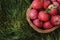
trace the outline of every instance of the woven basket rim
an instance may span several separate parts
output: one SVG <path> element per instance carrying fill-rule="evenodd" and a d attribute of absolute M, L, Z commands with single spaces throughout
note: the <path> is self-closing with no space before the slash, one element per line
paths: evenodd
<path fill-rule="evenodd" d="M 29 24 L 33 29 L 39 33 L 49 33 L 57 29 L 58 28 L 60 27 L 57 27 L 57 26 L 47 30 L 43 30 L 36 27 L 31 21 L 28 15 L 30 14 L 28 14 L 32 7 L 30 6 L 27 10 L 26 14 L 26 18 Z"/>

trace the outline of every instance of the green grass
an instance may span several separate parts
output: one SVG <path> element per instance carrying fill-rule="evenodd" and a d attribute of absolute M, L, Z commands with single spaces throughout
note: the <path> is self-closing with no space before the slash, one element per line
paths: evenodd
<path fill-rule="evenodd" d="M 30 27 L 26 19 L 26 11 L 30 5 L 31 4 L 31 0 L 0 0 L 0 40 L 60 40 L 60 28 L 59 28 L 53 32 L 46 34 L 42 34 L 37 32 Z"/>

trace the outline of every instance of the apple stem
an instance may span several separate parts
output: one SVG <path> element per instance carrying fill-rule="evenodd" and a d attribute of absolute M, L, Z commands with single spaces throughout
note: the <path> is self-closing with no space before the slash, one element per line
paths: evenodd
<path fill-rule="evenodd" d="M 46 9 L 45 12 L 48 13 L 49 13 L 50 9 Z"/>

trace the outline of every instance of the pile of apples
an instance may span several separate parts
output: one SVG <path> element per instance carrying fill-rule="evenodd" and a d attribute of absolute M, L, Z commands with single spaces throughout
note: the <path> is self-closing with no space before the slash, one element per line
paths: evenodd
<path fill-rule="evenodd" d="M 33 24 L 38 28 L 40 28 L 46 30 L 47 29 L 51 29 L 51 28 L 60 26 L 60 0 L 33 0 L 32 4 L 31 5 L 32 8 L 31 9 L 29 12 L 29 16 Z"/>

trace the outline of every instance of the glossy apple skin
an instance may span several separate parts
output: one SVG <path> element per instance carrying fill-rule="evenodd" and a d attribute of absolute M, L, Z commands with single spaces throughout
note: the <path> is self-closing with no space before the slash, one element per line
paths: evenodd
<path fill-rule="evenodd" d="M 53 2 L 53 4 L 57 6 L 58 8 L 60 4 L 57 2 Z"/>
<path fill-rule="evenodd" d="M 57 0 L 58 3 L 60 3 L 60 0 Z"/>
<path fill-rule="evenodd" d="M 58 14 L 58 10 L 56 9 L 51 9 L 49 13 L 51 15 L 57 15 Z"/>
<path fill-rule="evenodd" d="M 44 21 L 48 21 L 49 19 L 49 14 L 43 11 L 40 11 L 38 15 L 39 20 Z"/>
<path fill-rule="evenodd" d="M 39 21 L 39 19 L 35 19 L 34 21 L 33 19 L 33 23 L 37 28 L 41 28 L 42 27 L 42 23 L 43 22 Z"/>
<path fill-rule="evenodd" d="M 46 10 L 51 3 L 50 1 L 44 1 L 44 7 Z"/>
<path fill-rule="evenodd" d="M 59 12 L 60 10 L 60 5 L 58 8 Z"/>
<path fill-rule="evenodd" d="M 37 10 L 33 9 L 32 8 L 29 12 L 29 16 L 31 20 L 32 18 L 32 20 L 37 18 L 38 14 Z"/>
<path fill-rule="evenodd" d="M 43 2 L 39 0 L 34 0 L 32 3 L 32 8 L 35 9 L 39 9 L 43 7 Z"/>
<path fill-rule="evenodd" d="M 46 21 L 43 25 L 43 28 L 46 29 L 51 29 L 53 27 L 51 23 L 50 22 L 49 20 L 47 23 Z"/>
<path fill-rule="evenodd" d="M 52 3 L 57 1 L 55 0 L 51 0 Z"/>
<path fill-rule="evenodd" d="M 60 16 L 58 15 L 54 16 L 52 16 L 51 21 L 51 23 L 55 26 L 60 26 Z"/>

